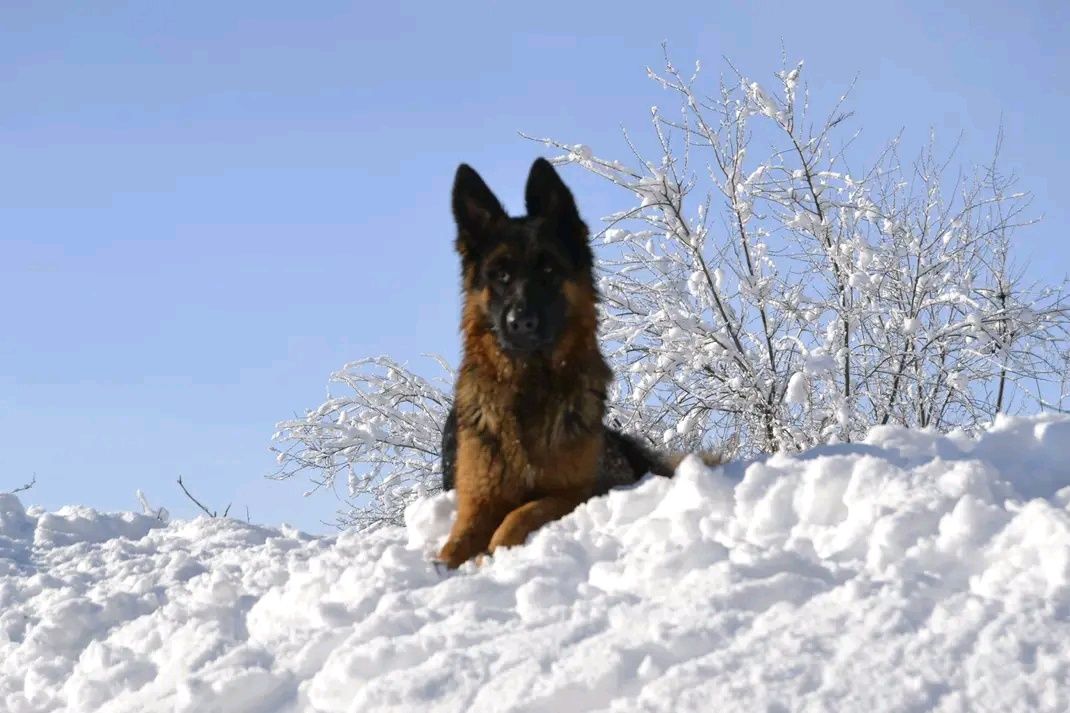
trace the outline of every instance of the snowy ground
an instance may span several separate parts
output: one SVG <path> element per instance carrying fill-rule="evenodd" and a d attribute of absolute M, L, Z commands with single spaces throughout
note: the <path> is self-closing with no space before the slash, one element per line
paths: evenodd
<path fill-rule="evenodd" d="M 408 528 L 322 538 L 224 520 L 199 519 L 163 525 L 149 517 L 70 508 L 51 514 L 23 507 L 15 496 L 0 496 L 0 711 L 227 711 L 750 711 L 1070 711 L 1070 419 L 1002 420 L 977 442 L 888 428 L 875 431 L 864 444 L 825 447 L 800 456 L 710 471 L 689 459 L 673 481 L 654 479 L 594 501 L 491 562 L 450 575 L 437 573 L 427 558 L 448 528 L 452 501 L 442 496 L 410 507 Z"/>

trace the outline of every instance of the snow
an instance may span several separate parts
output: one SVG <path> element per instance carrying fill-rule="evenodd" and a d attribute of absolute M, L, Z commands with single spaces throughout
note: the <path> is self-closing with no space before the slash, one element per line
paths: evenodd
<path fill-rule="evenodd" d="M 796 372 L 790 377 L 784 398 L 785 402 L 791 404 L 805 404 L 807 400 L 807 396 L 808 386 L 805 374 L 801 372 Z"/>
<path fill-rule="evenodd" d="M 406 526 L 323 537 L 218 518 L 165 522 L 142 514 L 102 514 L 86 508 L 28 509 L 14 495 L 0 495 L 0 710 L 140 712 L 435 711 L 1067 711 L 1070 701 L 1070 418 L 1001 418 L 976 440 L 883 426 L 864 440 L 710 470 L 694 457 L 685 458 L 673 480 L 652 478 L 592 501 L 536 534 L 528 544 L 451 574 L 437 570 L 428 559 L 448 531 L 454 503 L 449 495 L 421 499 L 406 510 Z"/>

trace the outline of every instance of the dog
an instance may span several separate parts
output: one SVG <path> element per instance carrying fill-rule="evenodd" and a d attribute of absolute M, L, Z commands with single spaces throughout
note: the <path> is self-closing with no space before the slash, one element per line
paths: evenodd
<path fill-rule="evenodd" d="M 477 556 L 524 543 L 531 532 L 566 515 L 584 501 L 615 486 L 631 484 L 648 473 L 671 477 L 678 459 L 659 455 L 636 439 L 604 424 L 606 394 L 613 375 L 598 345 L 597 295 L 588 229 L 580 217 L 572 194 L 550 163 L 541 157 L 532 164 L 525 188 L 526 215 L 511 218 L 477 172 L 463 163 L 456 172 L 451 203 L 457 229 L 456 248 L 461 260 L 463 293 L 462 330 L 463 355 L 442 439 L 443 489 L 457 489 L 457 515 L 438 560 L 452 569 Z"/>

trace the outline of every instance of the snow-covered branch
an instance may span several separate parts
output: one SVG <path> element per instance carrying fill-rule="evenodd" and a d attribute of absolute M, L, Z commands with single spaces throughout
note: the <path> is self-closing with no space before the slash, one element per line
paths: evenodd
<path fill-rule="evenodd" d="M 933 141 L 913 162 L 903 164 L 895 141 L 866 169 L 850 171 L 845 154 L 853 136 L 839 137 L 849 117 L 845 95 L 815 121 L 802 82 L 803 63 L 783 69 L 768 88 L 736 71 L 734 80 L 700 92 L 700 66 L 686 78 L 667 58 L 664 70 L 648 74 L 678 100 L 678 110 L 652 109 L 652 153 L 643 154 L 626 134 L 633 165 L 599 156 L 589 146 L 539 138 L 560 152 L 555 163 L 574 164 L 611 182 L 632 198 L 632 205 L 605 218 L 602 290 L 605 300 L 605 335 L 638 423 L 658 429 L 665 444 L 686 448 L 703 441 L 731 441 L 744 454 L 799 448 L 828 441 L 857 439 L 876 423 L 971 429 L 1004 411 L 1042 407 L 1060 398 L 1070 313 L 1062 289 L 1026 284 L 1008 259 L 1015 231 L 1030 224 L 1027 194 L 1014 191 L 1014 179 L 999 172 L 997 160 L 956 181 Z"/>
<path fill-rule="evenodd" d="M 442 359 L 435 358 L 444 373 L 442 387 L 420 376 L 388 357 L 383 356 L 351 362 L 330 377 L 332 384 L 344 386 L 342 395 L 332 395 L 319 407 L 300 418 L 280 422 L 274 440 L 282 445 L 274 449 L 281 468 L 274 478 L 282 479 L 306 472 L 314 486 L 306 495 L 324 487 L 336 491 L 348 504 L 339 514 L 339 525 L 365 528 L 385 522 L 400 524 L 404 505 L 419 495 L 439 489 L 431 475 L 439 471 L 438 457 L 442 427 L 452 397 L 448 394 L 453 373 Z M 338 491 L 338 476 L 344 476 L 345 492 Z"/>

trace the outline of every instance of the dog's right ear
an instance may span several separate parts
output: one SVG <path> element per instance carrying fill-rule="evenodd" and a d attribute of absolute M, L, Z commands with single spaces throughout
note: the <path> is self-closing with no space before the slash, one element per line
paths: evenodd
<path fill-rule="evenodd" d="M 499 201 L 476 171 L 466 164 L 462 164 L 458 167 L 455 177 L 452 195 L 453 212 L 458 229 L 457 248 L 463 257 L 471 256 L 492 226 L 507 216 Z"/>

